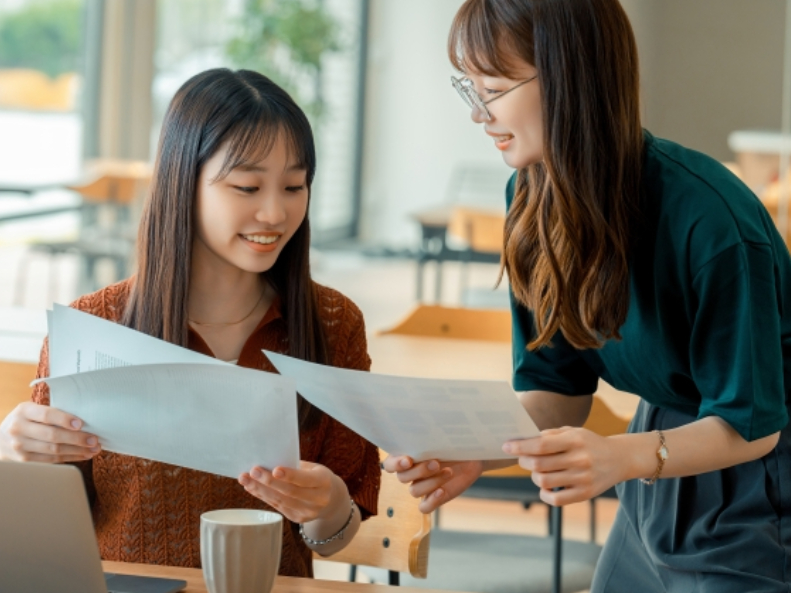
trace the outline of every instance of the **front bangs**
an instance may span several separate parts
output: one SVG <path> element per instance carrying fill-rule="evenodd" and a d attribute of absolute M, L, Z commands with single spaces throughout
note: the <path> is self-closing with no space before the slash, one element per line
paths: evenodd
<path fill-rule="evenodd" d="M 495 11 L 488 0 L 469 0 L 461 8 L 454 19 L 449 35 L 448 48 L 449 59 L 454 68 L 463 73 L 470 72 L 495 77 L 505 76 L 511 78 L 515 77 L 515 67 L 507 58 L 513 53 L 506 49 L 514 45 L 506 39 L 507 24 L 504 18 Z"/>
<path fill-rule="evenodd" d="M 307 185 L 310 186 L 315 168 L 315 160 L 312 135 L 293 122 L 285 120 L 277 120 L 270 117 L 244 118 L 229 132 L 225 140 L 230 147 L 216 180 L 224 179 L 236 167 L 251 166 L 267 158 L 279 137 L 284 140 L 289 158 L 289 166 L 294 165 L 307 171 Z"/>

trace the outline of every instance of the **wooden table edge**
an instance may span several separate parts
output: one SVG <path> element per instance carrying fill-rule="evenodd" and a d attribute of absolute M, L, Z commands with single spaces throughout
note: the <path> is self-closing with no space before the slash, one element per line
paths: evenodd
<path fill-rule="evenodd" d="M 349 593 L 383 593 L 391 591 L 397 591 L 401 593 L 450 593 L 421 588 L 407 587 L 394 588 L 386 585 L 377 585 L 315 579 L 278 576 L 271 593 L 317 593 L 326 592 Z M 110 573 L 178 579 L 184 580 L 188 583 L 184 593 L 207 593 L 207 588 L 204 581 L 201 569 L 129 563 L 108 561 L 102 561 L 103 571 Z"/>

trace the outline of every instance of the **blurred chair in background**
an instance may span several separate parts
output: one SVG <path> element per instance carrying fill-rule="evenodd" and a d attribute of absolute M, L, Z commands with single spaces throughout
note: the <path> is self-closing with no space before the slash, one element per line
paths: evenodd
<path fill-rule="evenodd" d="M 27 109 L 54 111 L 71 111 L 75 109 L 79 83 L 79 76 L 73 72 L 64 73 L 53 79 L 43 72 L 31 69 L 15 68 L 13 69 L 0 69 L 0 106 L 13 109 Z"/>
<path fill-rule="evenodd" d="M 474 340 L 487 340 L 511 343 L 511 318 L 510 311 L 504 310 L 467 309 L 422 304 L 416 306 L 403 320 L 393 327 L 379 332 L 381 334 L 394 334 Z"/>
<path fill-rule="evenodd" d="M 478 249 L 469 242 L 470 236 L 465 214 L 479 212 L 483 215 L 504 215 L 504 193 L 508 175 L 507 170 L 500 166 L 459 163 L 453 169 L 442 204 L 412 214 L 412 218 L 420 225 L 421 237 L 417 255 L 417 279 L 416 300 L 421 303 L 424 299 L 424 269 L 427 262 L 433 261 L 436 265 L 434 300 L 439 304 L 442 299 L 442 264 L 447 261 L 499 263 L 501 247 L 490 248 L 492 242 L 487 239 L 484 248 Z M 478 229 L 479 221 L 474 220 L 472 232 L 478 246 L 483 229 Z M 452 222 L 454 231 L 449 233 Z M 453 246 L 453 238 L 458 245 Z M 466 279 L 462 288 L 466 288 Z M 489 228 L 484 222 L 484 228 Z"/>
<path fill-rule="evenodd" d="M 459 238 L 464 246 L 460 255 L 461 268 L 460 273 L 460 302 L 465 306 L 470 306 L 474 303 L 469 291 L 469 265 L 474 260 L 500 264 L 502 254 L 504 234 L 505 216 L 502 212 L 489 209 L 476 208 L 465 206 L 460 206 L 453 209 L 447 231 L 450 236 Z M 506 298 L 497 302 L 507 308 L 507 296 L 503 293 Z M 486 292 L 492 293 L 493 289 Z"/>
<path fill-rule="evenodd" d="M 39 253 L 48 257 L 50 268 L 49 293 L 52 301 L 57 293 L 57 277 L 55 265 L 58 257 L 64 255 L 78 256 L 80 268 L 77 293 L 84 294 L 97 290 L 105 284 L 98 273 L 100 262 L 107 260 L 113 264 L 115 281 L 125 278 L 128 274 L 136 237 L 136 231 L 141 202 L 151 179 L 151 164 L 139 161 L 123 161 L 108 159 L 86 162 L 84 182 L 67 185 L 67 189 L 77 192 L 81 197 L 79 234 L 74 240 L 56 241 L 38 241 L 32 244 L 20 262 L 15 291 L 15 305 L 24 304 L 27 275 L 30 259 Z"/>

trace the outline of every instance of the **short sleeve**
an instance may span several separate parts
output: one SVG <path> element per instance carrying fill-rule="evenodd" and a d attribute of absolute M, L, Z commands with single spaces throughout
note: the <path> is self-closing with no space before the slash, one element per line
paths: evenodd
<path fill-rule="evenodd" d="M 45 338 L 41 349 L 39 361 L 35 378 L 37 379 L 44 378 L 49 376 L 49 357 L 48 338 Z M 44 382 L 36 384 L 33 388 L 31 399 L 34 403 L 41 405 L 50 405 L 50 394 L 48 385 Z"/>
<path fill-rule="evenodd" d="M 360 510 L 363 519 L 376 514 L 381 475 L 379 452 L 377 447 L 333 418 L 328 417 L 328 427 L 325 433 L 320 455 L 317 461 L 329 468 L 344 481 L 352 498 Z M 332 364 L 339 367 L 365 371 L 370 371 L 371 360 L 368 355 L 364 321 L 361 312 L 351 301 L 347 301 L 346 309 L 340 327 L 344 339 L 338 342 L 338 347 Z"/>
<path fill-rule="evenodd" d="M 532 351 L 527 350 L 527 345 L 534 332 L 533 315 L 511 295 L 511 305 L 513 325 L 512 336 L 513 371 L 513 388 L 517 391 L 542 390 L 567 395 L 592 395 L 596 390 L 598 383 L 598 376 L 582 357 L 579 351 L 568 343 L 560 332 L 553 336 L 551 346 L 545 346 Z"/>
<path fill-rule="evenodd" d="M 767 244 L 739 243 L 725 250 L 708 262 L 694 275 L 693 288 L 698 301 L 691 334 L 690 349 L 691 374 L 701 395 L 699 417 L 718 416 L 727 422 L 746 440 L 751 441 L 773 434 L 786 426 L 788 419 L 785 401 L 781 331 L 779 278 L 771 246 Z"/>
<path fill-rule="evenodd" d="M 73 462 L 69 464 L 78 467 L 82 474 L 90 504 L 92 508 L 96 500 L 96 489 L 94 484 L 92 472 L 93 460 L 85 460 L 87 461 Z M 40 354 L 40 356 L 35 379 L 49 377 L 49 357 L 48 338 L 45 338 Z M 32 392 L 31 397 L 32 402 L 41 405 L 50 405 L 50 392 L 48 386 L 44 381 L 35 385 Z"/>

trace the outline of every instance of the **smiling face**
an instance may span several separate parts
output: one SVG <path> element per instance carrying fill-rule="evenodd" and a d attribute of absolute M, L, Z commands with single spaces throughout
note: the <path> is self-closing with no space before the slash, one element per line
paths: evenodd
<path fill-rule="evenodd" d="M 497 76 L 467 72 L 466 77 L 471 80 L 476 90 L 487 106 L 491 116 L 489 121 L 477 107 L 472 109 L 471 117 L 474 122 L 484 124 L 485 132 L 492 137 L 496 148 L 501 151 L 506 164 L 517 170 L 541 161 L 543 157 L 543 129 L 540 79 L 536 78 L 514 89 L 517 85 L 537 75 L 536 68 L 528 63 L 513 58 L 514 68 L 508 76 L 503 75 Z"/>
<path fill-rule="evenodd" d="M 224 177 L 219 177 L 230 146 L 225 144 L 207 161 L 200 173 L 198 183 L 196 209 L 196 227 L 193 254 L 194 259 L 217 265 L 227 265 L 246 272 L 263 273 L 272 267 L 285 246 L 305 219 L 308 203 L 307 170 L 298 164 L 280 133 L 269 153 L 258 161 L 241 165 L 233 169 Z"/>

